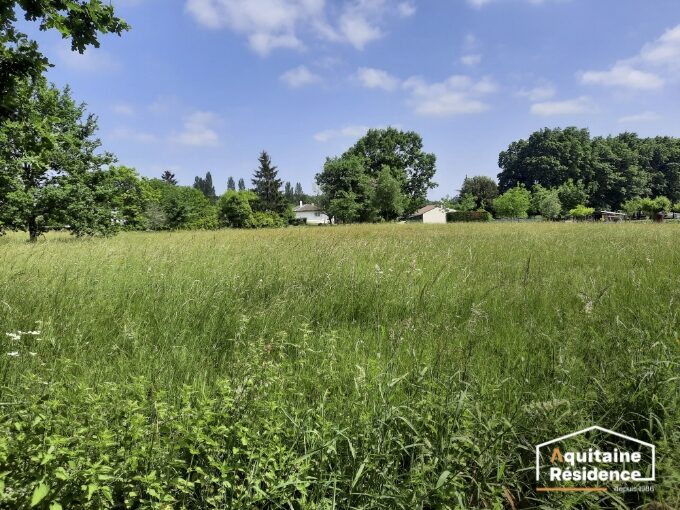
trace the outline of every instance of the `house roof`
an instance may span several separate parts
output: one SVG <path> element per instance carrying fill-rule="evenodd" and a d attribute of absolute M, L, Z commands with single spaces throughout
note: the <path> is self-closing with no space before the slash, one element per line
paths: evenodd
<path fill-rule="evenodd" d="M 434 209 L 439 207 L 439 206 L 435 204 L 431 204 L 426 206 L 425 206 L 415 212 L 411 215 L 412 217 L 416 216 L 420 216 Z"/>
<path fill-rule="evenodd" d="M 313 212 L 322 211 L 322 209 L 318 206 L 314 204 L 304 204 L 302 205 L 294 208 L 294 212 Z"/>

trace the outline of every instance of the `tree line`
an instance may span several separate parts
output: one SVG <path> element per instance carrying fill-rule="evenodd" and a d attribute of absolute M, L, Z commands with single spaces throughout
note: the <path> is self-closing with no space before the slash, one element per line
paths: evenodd
<path fill-rule="evenodd" d="M 195 178 L 193 186 L 180 186 L 170 170 L 157 179 L 141 178 L 135 169 L 118 165 L 115 156 L 103 150 L 97 134 L 97 118 L 73 99 L 70 89 L 60 90 L 46 81 L 44 71 L 51 65 L 34 42 L 16 28 L 18 7 L 27 21 L 39 21 L 42 28 L 58 28 L 63 37 L 70 39 L 72 50 L 82 52 L 90 46 L 98 47 L 100 33 L 122 34 L 130 27 L 114 13 L 113 8 L 98 1 L 11 0 L 0 5 L 0 175 L 0 230 L 24 230 L 32 240 L 51 228 L 66 228 L 76 235 L 110 234 L 122 229 L 148 229 L 152 230 L 231 227 L 248 228 L 294 224 L 293 204 L 313 201 L 340 223 L 390 221 L 408 216 L 427 203 L 428 191 L 435 188 L 436 156 L 424 151 L 420 134 L 393 128 L 370 130 L 342 155 L 328 158 L 315 179 L 320 195 L 306 196 L 300 184 L 283 183 L 267 152 L 262 153 L 250 187 L 229 177 L 225 194 L 217 196 L 211 173 Z M 620 210 L 639 216 L 680 209 L 680 139 L 668 137 L 642 138 L 632 132 L 608 137 L 591 137 L 588 130 L 571 127 L 564 129 L 544 129 L 511 144 L 499 157 L 498 182 L 483 176 L 466 178 L 457 196 L 443 200 L 443 204 L 459 211 L 487 210 L 499 217 L 523 217 L 534 213 L 550 219 L 589 216 L 595 209 Z"/>
<path fill-rule="evenodd" d="M 563 129 L 544 129 L 534 133 L 527 139 L 514 142 L 499 155 L 498 187 L 501 193 L 522 185 L 529 189 L 538 186 L 557 192 L 566 209 L 580 204 L 599 210 L 622 210 L 633 214 L 650 208 L 649 200 L 661 200 L 657 205 L 663 209 L 670 210 L 670 204 L 680 203 L 680 139 L 669 137 L 641 138 L 637 134 L 627 132 L 615 136 L 591 137 L 588 130 L 571 127 Z"/>

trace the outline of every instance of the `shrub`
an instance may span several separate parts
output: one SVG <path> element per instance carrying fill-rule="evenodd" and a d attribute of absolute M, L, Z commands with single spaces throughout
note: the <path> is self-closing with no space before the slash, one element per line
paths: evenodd
<path fill-rule="evenodd" d="M 493 219 L 491 214 L 487 211 L 483 210 L 477 211 L 463 211 L 447 212 L 447 222 L 487 222 Z"/>
<path fill-rule="evenodd" d="M 249 191 L 239 191 L 229 190 L 220 197 L 218 204 L 220 222 L 222 226 L 238 228 L 245 228 L 249 226 L 249 221 L 253 214 L 251 203 L 257 199 L 256 195 Z"/>
<path fill-rule="evenodd" d="M 246 226 L 250 228 L 278 228 L 285 227 L 288 222 L 280 215 L 273 213 L 259 211 L 252 214 L 249 219 Z"/>
<path fill-rule="evenodd" d="M 630 199 L 622 204 L 622 209 L 629 217 L 633 217 L 637 215 L 641 210 L 641 201 L 638 199 Z"/>
<path fill-rule="evenodd" d="M 595 210 L 594 208 L 587 207 L 584 205 L 578 205 L 578 206 L 570 210 L 569 213 L 573 218 L 579 220 L 583 220 L 590 217 L 594 214 Z"/>
<path fill-rule="evenodd" d="M 531 195 L 529 191 L 522 186 L 518 186 L 509 190 L 494 200 L 493 205 L 495 211 L 498 217 L 511 218 L 527 218 L 529 209 L 531 205 Z"/>
<path fill-rule="evenodd" d="M 671 211 L 671 201 L 667 198 L 663 196 L 659 196 L 654 199 L 648 198 L 643 199 L 639 202 L 640 206 L 640 210 L 645 213 L 648 217 L 653 218 L 659 213 L 663 213 Z"/>
<path fill-rule="evenodd" d="M 544 188 L 540 185 L 535 185 L 532 197 L 532 206 L 535 212 L 539 214 L 544 218 L 550 220 L 556 219 L 560 214 L 562 210 L 562 204 L 559 199 L 558 190 L 554 189 L 548 189 Z"/>

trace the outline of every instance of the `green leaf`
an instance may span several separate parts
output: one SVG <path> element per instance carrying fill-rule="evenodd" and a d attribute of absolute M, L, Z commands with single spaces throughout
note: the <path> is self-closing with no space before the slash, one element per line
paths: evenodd
<path fill-rule="evenodd" d="M 444 485 L 451 473 L 447 470 L 440 475 L 436 485 L 436 489 L 438 489 Z"/>
<path fill-rule="evenodd" d="M 45 483 L 41 482 L 34 490 L 31 501 L 31 507 L 35 507 L 37 505 L 46 497 L 49 492 L 49 487 Z"/>
<path fill-rule="evenodd" d="M 365 462 L 360 465 L 360 466 L 353 480 L 351 487 L 353 489 L 361 477 L 365 468 Z"/>
<path fill-rule="evenodd" d="M 63 510 L 62 505 L 58 502 L 55 501 L 50 503 L 50 510 Z"/>

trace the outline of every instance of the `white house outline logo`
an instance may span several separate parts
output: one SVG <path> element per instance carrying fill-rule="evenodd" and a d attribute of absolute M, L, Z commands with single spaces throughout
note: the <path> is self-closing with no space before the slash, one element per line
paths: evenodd
<path fill-rule="evenodd" d="M 564 436 L 539 444 L 535 447 L 536 463 L 536 482 L 540 481 L 540 450 L 545 447 L 558 442 L 595 430 L 627 440 L 647 447 L 651 449 L 652 466 L 651 477 L 643 478 L 638 478 L 630 481 L 639 482 L 651 482 L 655 481 L 655 446 L 652 444 L 596 425 L 592 426 Z"/>

